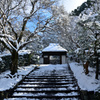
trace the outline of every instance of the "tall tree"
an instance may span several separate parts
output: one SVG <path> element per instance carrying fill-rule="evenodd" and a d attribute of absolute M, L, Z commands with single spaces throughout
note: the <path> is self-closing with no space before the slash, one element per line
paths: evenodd
<path fill-rule="evenodd" d="M 70 33 L 69 35 L 70 25 L 70 19 L 69 15 L 65 10 L 63 6 L 59 6 L 61 7 L 52 10 L 53 12 L 54 17 L 55 15 L 53 23 L 52 23 L 48 25 L 52 26 L 52 29 L 51 27 L 46 29 L 48 30 L 47 34 L 48 36 L 48 32 L 51 37 L 48 38 L 50 38 L 49 41 L 52 40 L 55 42 L 60 43 L 60 45 L 61 45 L 67 49 L 69 49 L 69 45 L 70 47 L 69 42 L 70 39 L 68 38 L 72 35 Z"/>
<path fill-rule="evenodd" d="M 86 44 L 84 46 L 85 50 L 91 51 L 89 52 L 94 54 L 92 54 L 92 58 L 94 55 L 95 60 L 94 58 L 94 62 L 96 62 L 94 66 L 96 66 L 96 77 L 94 78 L 98 79 L 99 65 L 99 59 L 98 52 L 100 49 L 100 44 L 99 46 L 100 42 L 100 20 L 99 22 L 100 18 L 100 11 L 99 13 L 100 9 L 100 1 L 98 0 L 96 0 L 94 4 L 89 8 L 85 9 L 80 15 L 79 17 L 80 19 L 78 22 L 79 26 L 80 28 L 80 26 L 84 29 L 85 33 L 84 32 L 80 32 L 81 36 L 80 34 L 79 37 L 82 36 L 82 38 L 79 38 L 80 40 L 79 39 L 80 45 Z M 80 46 L 82 50 L 82 48 L 84 47 Z M 91 57 L 91 54 L 88 56 Z M 90 0 L 91 2 L 93 1 L 91 0 Z M 82 42 L 83 41 L 85 42 Z"/>
<path fill-rule="evenodd" d="M 39 32 L 44 32 L 46 27 L 50 21 L 51 21 L 53 17 L 51 11 L 53 7 L 57 5 L 56 2 L 58 0 L 1 0 L 0 3 L 0 41 L 10 52 L 12 56 L 12 65 L 10 69 L 11 70 L 11 74 L 15 74 L 17 72 L 18 54 L 19 50 L 20 50 L 25 46 L 33 41 L 34 41 L 33 37 L 35 38 Z M 26 30 L 32 31 L 26 34 Z"/>
<path fill-rule="evenodd" d="M 77 9 L 76 9 L 73 11 L 72 11 L 70 15 L 79 16 L 82 12 L 83 11 L 87 8 L 90 8 L 93 4 L 93 2 L 94 4 L 96 0 L 88 0 L 81 5 L 82 6 L 77 7 Z"/>

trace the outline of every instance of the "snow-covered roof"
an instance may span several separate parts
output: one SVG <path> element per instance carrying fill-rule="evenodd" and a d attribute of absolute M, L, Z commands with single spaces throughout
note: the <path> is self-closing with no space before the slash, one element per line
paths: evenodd
<path fill-rule="evenodd" d="M 62 47 L 57 43 L 50 43 L 49 46 L 43 49 L 42 52 L 67 52 L 67 50 Z"/>

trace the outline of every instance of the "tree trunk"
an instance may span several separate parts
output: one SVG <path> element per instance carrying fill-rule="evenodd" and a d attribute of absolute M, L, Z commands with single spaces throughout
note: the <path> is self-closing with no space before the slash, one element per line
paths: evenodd
<path fill-rule="evenodd" d="M 17 52 L 14 50 L 13 50 L 11 58 L 12 62 L 10 70 L 12 75 L 13 75 L 17 72 L 18 60 L 18 52 Z"/>
<path fill-rule="evenodd" d="M 86 64 L 83 64 L 86 76 L 89 72 L 88 67 L 89 66 L 89 62 L 87 60 Z"/>
<path fill-rule="evenodd" d="M 95 79 L 98 79 L 99 71 L 99 61 L 97 56 L 96 61 L 96 74 Z"/>
<path fill-rule="evenodd" d="M 96 64 L 96 73 L 95 71 L 96 74 L 95 79 L 98 79 L 99 71 L 99 63 L 98 59 L 97 46 L 97 38 L 98 34 L 96 32 L 95 36 L 96 40 L 95 42 L 94 53 Z"/>

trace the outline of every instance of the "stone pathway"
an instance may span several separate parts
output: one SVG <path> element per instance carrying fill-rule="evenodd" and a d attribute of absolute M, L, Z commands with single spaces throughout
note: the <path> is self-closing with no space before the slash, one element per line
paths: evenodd
<path fill-rule="evenodd" d="M 26 77 L 18 86 L 14 91 L 14 92 L 10 98 L 6 100 L 81 100 L 80 97 L 80 92 L 78 87 L 77 82 L 73 75 L 72 71 L 70 69 L 67 65 L 65 67 L 65 64 L 62 68 L 58 68 L 57 70 L 57 64 L 55 68 L 47 68 L 48 66 L 39 67 L 39 68 L 32 72 L 27 76 Z"/>

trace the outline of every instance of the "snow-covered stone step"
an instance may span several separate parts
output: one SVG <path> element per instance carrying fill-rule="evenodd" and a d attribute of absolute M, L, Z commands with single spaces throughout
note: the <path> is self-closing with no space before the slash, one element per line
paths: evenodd
<path fill-rule="evenodd" d="M 69 96 L 65 96 L 65 93 L 64 96 L 50 96 L 52 95 L 44 96 L 40 95 L 42 96 L 12 96 L 12 98 L 22 98 L 17 100 L 31 100 L 29 99 L 36 100 L 81 100 L 79 96 L 80 95 L 76 95 L 70 96 L 70 93 Z M 26 98 L 28 99 L 23 99 Z M 17 99 L 12 99 L 15 100 Z M 59 95 L 58 93 L 57 95 Z M 60 95 L 62 95 L 61 93 Z M 28 93 L 28 95 L 29 95 L 29 94 Z M 31 95 L 31 94 L 30 93 L 30 95 Z M 7 98 L 7 100 L 8 100 L 8 99 Z"/>
<path fill-rule="evenodd" d="M 71 98 L 61 97 L 57 98 L 42 98 L 42 100 L 76 100 L 80 100 L 78 97 L 74 98 L 75 97 Z M 14 98 L 3 99 L 6 100 L 41 100 L 40 98 L 35 98 L 37 97 L 33 98 L 29 98 L 23 97 L 24 98 L 20 97 L 22 98 L 18 97 L 19 98 L 14 97 Z"/>
<path fill-rule="evenodd" d="M 79 87 L 75 84 L 69 84 L 57 85 L 49 85 L 51 84 L 47 85 L 42 85 L 44 84 L 38 85 L 33 85 L 35 84 L 31 85 L 25 85 L 21 84 L 23 85 L 18 85 L 18 88 L 49 88 L 54 87 L 52 88 L 56 87 L 54 88 L 61 87 L 65 87 L 66 88 L 71 87 L 75 88 L 73 87 Z"/>
<path fill-rule="evenodd" d="M 27 76 L 34 77 L 32 76 L 37 77 L 65 77 L 67 75 L 42 75 L 44 76 L 38 75 L 40 76 L 33 75 L 29 75 Z"/>
<path fill-rule="evenodd" d="M 44 81 L 44 82 L 49 81 L 53 82 L 58 81 L 77 81 L 74 79 L 25 79 L 24 82 L 37 82 L 35 81 L 39 82 Z"/>
<path fill-rule="evenodd" d="M 76 91 L 78 90 L 73 91 L 69 90 L 71 91 L 59 90 L 48 90 L 44 91 L 15 91 L 13 95 L 14 96 L 48 96 L 48 93 L 50 97 L 50 95 L 55 96 L 79 96 L 80 94 Z"/>
<path fill-rule="evenodd" d="M 66 88 L 17 88 L 16 91 L 23 91 L 21 90 L 26 91 L 33 91 L 38 90 L 42 91 L 47 90 L 66 90 Z"/>
<path fill-rule="evenodd" d="M 61 74 L 53 74 L 47 75 L 49 77 L 50 75 L 50 77 L 53 76 L 62 76 L 71 75 L 71 73 L 65 73 Z M 29 76 L 40 76 L 41 77 L 46 76 L 46 75 L 40 75 L 42 74 L 37 75 L 33 74 L 29 74 Z"/>
<path fill-rule="evenodd" d="M 78 91 L 79 90 L 71 90 L 63 89 L 65 90 L 61 89 L 63 90 L 54 89 L 56 90 L 53 89 L 49 90 L 51 89 L 45 90 L 41 90 L 43 89 L 37 90 L 38 89 L 34 90 L 27 90 L 29 91 L 23 90 L 16 90 L 15 89 L 14 94 L 17 93 L 46 93 L 44 94 L 49 93 L 51 94 L 52 92 L 52 95 L 56 93 L 67 93 L 65 94 L 71 93 L 72 94 L 74 92 L 78 94 L 79 94 Z"/>
<path fill-rule="evenodd" d="M 61 75 L 65 75 L 74 74 L 71 72 L 67 72 L 67 71 L 62 73 L 61 71 L 59 72 L 50 74 L 52 73 L 50 72 L 46 73 L 48 74 L 40 73 L 35 72 L 37 73 L 33 72 L 35 73 L 30 73 L 30 75 L 40 76 L 49 75 L 47 76 L 55 75 L 56 76 Z"/>
<path fill-rule="evenodd" d="M 26 76 L 26 79 L 60 79 L 64 78 L 62 79 L 69 78 L 74 78 L 74 77 L 70 75 L 71 76 L 67 76 L 59 77 L 61 76 L 55 77 L 57 76 L 47 77 L 48 76 L 38 77 L 30 76 Z"/>
<path fill-rule="evenodd" d="M 34 83 L 32 84 L 37 83 L 42 83 L 40 84 L 45 83 L 60 83 L 58 82 L 63 83 L 67 83 L 65 84 L 69 83 L 77 82 L 73 80 L 74 81 L 70 80 L 72 81 L 64 80 L 59 81 L 61 80 L 57 81 L 59 80 L 52 80 L 54 81 L 49 80 L 47 81 L 23 81 L 22 84 L 24 83 L 28 83 L 26 84 L 30 83 L 28 84 Z"/>
<path fill-rule="evenodd" d="M 53 76 L 65 75 L 69 75 L 73 73 L 69 72 L 70 73 L 65 72 L 61 73 L 60 71 L 58 74 L 58 72 L 55 74 L 51 74 L 51 72 L 48 72 L 48 74 L 40 73 L 36 73 L 32 74 L 32 73 L 29 75 L 36 76 L 42 76 L 46 75 L 50 76 L 54 75 Z"/>
<path fill-rule="evenodd" d="M 72 73 L 72 71 L 68 68 L 63 68 L 65 69 L 61 69 L 57 70 L 58 69 L 52 70 L 48 69 L 44 71 L 48 71 L 48 74 L 60 74 L 57 72 L 63 73 L 61 72 L 66 73 Z M 39 69 L 36 69 L 35 71 L 30 74 L 36 74 L 37 73 Z M 45 74 L 43 73 L 45 72 L 41 71 L 42 74 Z M 41 69 L 41 68 L 40 67 L 40 69 Z"/>
<path fill-rule="evenodd" d="M 34 85 L 32 84 L 36 85 L 34 84 L 38 85 L 42 85 L 40 84 L 45 85 L 50 85 L 48 84 L 53 85 L 60 85 L 69 84 L 73 84 L 73 82 L 69 81 L 71 82 L 36 82 L 30 83 L 32 82 L 26 83 L 22 82 L 21 84 L 26 85 Z"/>
<path fill-rule="evenodd" d="M 70 90 L 72 91 L 75 90 L 73 91 L 78 90 L 78 87 L 40 87 L 42 88 L 38 87 L 39 88 L 35 87 L 37 88 L 18 88 L 14 91 L 20 91 L 21 90 L 25 91 L 29 91 L 42 90 Z"/>
<path fill-rule="evenodd" d="M 34 75 L 36 77 L 57 77 L 70 76 L 74 76 L 70 74 L 67 75 L 65 74 L 62 74 L 58 75 L 42 75 L 44 76 L 40 75 L 36 76 L 38 75 Z M 34 77 L 33 76 L 33 75 L 29 75 L 30 76 Z"/>
<path fill-rule="evenodd" d="M 34 87 L 32 88 L 37 87 L 58 87 L 56 86 L 62 87 L 63 86 L 67 87 L 74 86 L 78 86 L 75 84 L 54 84 L 56 85 L 48 84 L 44 84 L 46 85 L 40 84 L 35 84 L 31 85 L 33 84 L 29 85 L 31 84 L 22 85 L 24 84 L 17 86 L 19 87 L 26 88 L 30 87 L 28 88 Z"/>
<path fill-rule="evenodd" d="M 50 93 L 43 93 L 45 92 L 37 93 L 32 93 L 28 92 L 28 93 L 19 92 L 19 93 L 16 92 L 12 95 L 15 96 L 27 96 L 25 97 L 35 96 L 33 97 L 37 96 L 40 97 L 38 96 L 43 96 L 48 97 L 48 95 L 49 94 L 50 97 L 50 95 L 53 96 L 76 96 L 74 97 L 78 96 L 76 97 L 80 96 L 77 92 L 65 93 L 58 93 L 60 92 L 51 94 Z"/>

